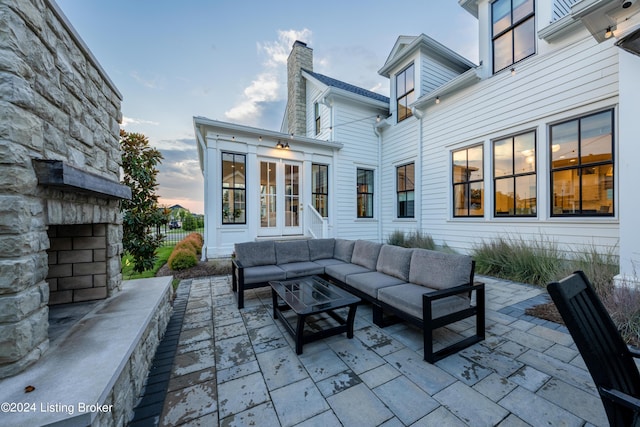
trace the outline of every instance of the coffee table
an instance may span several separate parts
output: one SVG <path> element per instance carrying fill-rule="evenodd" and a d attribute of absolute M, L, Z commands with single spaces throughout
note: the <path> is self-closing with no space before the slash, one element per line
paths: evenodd
<path fill-rule="evenodd" d="M 280 318 L 287 330 L 296 341 L 296 354 L 302 354 L 303 344 L 346 332 L 348 338 L 353 338 L 353 327 L 357 306 L 361 300 L 357 297 L 318 276 L 307 276 L 290 280 L 269 282 L 272 289 L 273 309 L 274 319 Z M 307 317 L 327 312 L 340 325 L 311 333 L 304 334 L 304 328 Z M 282 312 L 293 310 L 297 317 L 295 328 Z M 348 313 L 346 319 L 334 310 L 348 306 Z"/>

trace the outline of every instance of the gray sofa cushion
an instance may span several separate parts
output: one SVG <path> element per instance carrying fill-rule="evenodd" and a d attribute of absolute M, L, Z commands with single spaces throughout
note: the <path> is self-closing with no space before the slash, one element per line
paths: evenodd
<path fill-rule="evenodd" d="M 362 273 L 370 272 L 371 270 L 361 266 L 355 264 L 347 263 L 342 264 L 338 264 L 325 266 L 325 273 L 332 277 L 336 278 L 346 284 L 346 277 L 351 274 Z"/>
<path fill-rule="evenodd" d="M 472 258 L 466 255 L 450 254 L 434 251 L 422 249 L 415 249 L 412 255 L 410 267 L 409 282 L 435 289 L 445 289 L 469 283 L 472 269 Z"/>
<path fill-rule="evenodd" d="M 315 263 L 320 265 L 324 267 L 331 265 L 341 264 L 345 264 L 345 262 L 334 258 L 329 258 L 327 259 L 319 259 L 312 261 Z"/>
<path fill-rule="evenodd" d="M 261 242 L 253 242 L 235 243 L 235 252 L 237 259 L 241 262 L 244 267 L 248 267 L 266 265 L 272 265 L 276 264 L 275 246 L 273 241 L 265 241 Z"/>
<path fill-rule="evenodd" d="M 383 245 L 380 251 L 376 267 L 376 270 L 382 273 L 393 276 L 400 279 L 405 282 L 409 280 L 409 273 L 411 258 L 413 251 L 413 249 L 390 245 Z"/>
<path fill-rule="evenodd" d="M 333 258 L 349 263 L 351 262 L 352 255 L 355 243 L 355 241 L 348 240 L 342 239 L 335 239 L 335 244 Z"/>
<path fill-rule="evenodd" d="M 286 280 L 286 272 L 277 265 L 264 265 L 262 266 L 257 266 L 246 268 L 244 270 L 244 283 L 249 284 L 265 282 L 272 280 Z"/>
<path fill-rule="evenodd" d="M 352 263 L 368 268 L 370 270 L 376 270 L 376 268 L 378 257 L 382 244 L 364 240 L 357 240 L 355 243 L 351 260 Z"/>
<path fill-rule="evenodd" d="M 406 283 L 405 281 L 392 276 L 375 271 L 376 272 L 371 272 L 355 274 L 351 274 L 346 277 L 346 283 L 354 288 L 359 290 L 369 295 L 374 298 L 377 298 L 379 289 Z"/>
<path fill-rule="evenodd" d="M 295 241 L 275 242 L 275 251 L 277 264 L 283 264 L 295 262 L 302 262 L 309 261 L 309 248 L 306 240 L 293 240 Z"/>
<path fill-rule="evenodd" d="M 326 239 L 312 239 L 308 241 L 309 251 L 309 260 L 314 261 L 320 259 L 328 259 L 333 258 L 334 255 L 335 239 L 331 238 Z"/>
<path fill-rule="evenodd" d="M 426 288 L 424 286 L 416 285 L 410 283 L 390 287 L 382 288 L 378 291 L 378 299 L 383 302 L 421 319 L 423 318 L 422 295 L 426 293 L 436 292 L 432 289 Z M 432 315 L 434 319 L 458 311 L 468 308 L 470 305 L 470 298 L 458 296 L 453 296 L 437 300 L 432 305 Z"/>
<path fill-rule="evenodd" d="M 306 276 L 324 273 L 324 266 L 323 266 L 311 261 L 306 261 L 302 262 L 296 262 L 284 264 L 280 264 L 277 266 L 286 272 L 286 278 L 288 279 L 297 277 Z"/>

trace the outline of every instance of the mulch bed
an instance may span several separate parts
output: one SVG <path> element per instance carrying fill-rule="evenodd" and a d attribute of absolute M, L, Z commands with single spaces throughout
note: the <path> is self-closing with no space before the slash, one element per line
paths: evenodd
<path fill-rule="evenodd" d="M 564 325 L 564 323 L 554 303 L 550 301 L 549 303 L 538 305 L 525 310 L 525 313 L 532 316 Z"/>

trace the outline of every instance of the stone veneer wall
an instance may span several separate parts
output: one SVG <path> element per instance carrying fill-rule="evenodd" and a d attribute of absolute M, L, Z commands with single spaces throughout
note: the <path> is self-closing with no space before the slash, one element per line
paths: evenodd
<path fill-rule="evenodd" d="M 287 87 L 288 91 L 287 104 L 287 114 L 288 132 L 300 136 L 307 136 L 306 125 L 306 82 L 302 75 L 302 68 L 313 72 L 313 50 L 304 43 L 300 41 L 295 41 L 287 61 Z"/>
<path fill-rule="evenodd" d="M 49 225 L 106 224 L 105 279 L 107 294 L 116 291 L 121 285 L 120 258 L 122 251 L 122 220 L 117 199 L 38 185 L 33 159 L 60 160 L 79 169 L 118 183 L 120 167 L 119 132 L 121 95 L 54 2 L 47 0 L 3 0 L 0 4 L 0 378 L 15 374 L 39 358 L 48 347 L 48 314 L 49 286 L 46 279 L 48 273 Z"/>

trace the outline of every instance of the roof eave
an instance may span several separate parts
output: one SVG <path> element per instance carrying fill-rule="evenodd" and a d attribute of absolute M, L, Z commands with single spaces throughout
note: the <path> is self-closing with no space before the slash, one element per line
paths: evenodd
<path fill-rule="evenodd" d="M 478 18 L 478 4 L 477 0 L 459 0 L 458 2 L 460 6 L 464 8 L 466 10 L 476 18 Z"/>
<path fill-rule="evenodd" d="M 312 146 L 318 146 L 335 149 L 341 149 L 344 145 L 338 142 L 324 141 L 303 136 L 289 134 L 281 132 L 258 128 L 210 119 L 199 116 L 194 116 L 194 127 L 198 130 L 200 126 L 206 126 L 219 129 L 230 136 L 247 137 L 254 137 L 257 139 L 261 137 L 265 140 L 280 140 Z M 203 141 L 206 143 L 206 136 Z M 264 145 L 270 145 L 265 142 Z"/>
<path fill-rule="evenodd" d="M 450 81 L 416 100 L 410 107 L 420 109 L 424 108 L 431 104 L 439 97 L 453 93 L 472 85 L 481 80 L 481 72 L 480 67 L 474 67 L 456 78 Z"/>
<path fill-rule="evenodd" d="M 472 62 L 443 45 L 425 34 L 422 34 L 417 37 L 405 48 L 394 57 L 389 59 L 378 72 L 381 76 L 389 78 L 391 70 L 395 68 L 418 50 L 424 48 L 433 53 L 457 65 L 462 68 L 471 68 L 476 66 Z"/>

